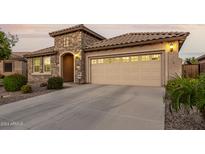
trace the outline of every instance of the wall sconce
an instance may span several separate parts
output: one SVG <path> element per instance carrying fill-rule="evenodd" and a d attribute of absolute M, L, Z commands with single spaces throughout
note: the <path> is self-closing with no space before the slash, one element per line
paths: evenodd
<path fill-rule="evenodd" d="M 170 43 L 170 52 L 173 52 L 174 47 L 173 43 Z"/>
<path fill-rule="evenodd" d="M 75 53 L 75 58 L 81 60 L 81 57 L 80 52 L 76 54 Z"/>

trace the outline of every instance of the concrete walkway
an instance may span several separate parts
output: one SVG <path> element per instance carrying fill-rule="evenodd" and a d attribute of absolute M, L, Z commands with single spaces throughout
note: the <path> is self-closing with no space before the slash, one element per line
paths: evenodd
<path fill-rule="evenodd" d="M 1 106 L 0 107 L 0 129 L 67 129 L 89 129 L 160 129 L 164 129 L 164 107 L 163 100 L 164 88 L 150 87 L 122 86 L 98 85 L 84 85 L 57 91 L 44 95 L 35 97 L 25 100 Z"/>

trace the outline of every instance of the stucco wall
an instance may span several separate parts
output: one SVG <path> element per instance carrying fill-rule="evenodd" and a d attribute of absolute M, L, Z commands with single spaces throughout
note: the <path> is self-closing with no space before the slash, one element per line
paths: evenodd
<path fill-rule="evenodd" d="M 181 75 L 182 71 L 181 69 L 182 65 L 182 61 L 178 56 L 178 42 L 176 41 L 177 42 L 173 42 L 174 46 L 174 48 L 172 52 L 170 52 L 170 48 L 169 47 L 170 43 L 168 42 L 149 45 L 140 46 L 136 47 L 131 47 L 115 49 L 110 50 L 106 50 L 90 52 L 86 52 L 86 82 L 90 82 L 90 76 L 89 78 L 90 73 L 90 69 L 89 68 L 90 64 L 90 60 L 92 57 L 96 57 L 114 55 L 134 54 L 147 54 L 161 52 L 162 54 L 162 71 L 161 69 L 162 75 L 162 85 L 166 84 L 168 80 L 172 78 L 175 74 Z"/>
<path fill-rule="evenodd" d="M 0 61 L 0 74 L 2 74 L 6 76 L 9 75 L 16 73 L 26 75 L 24 72 L 25 71 L 23 65 L 26 65 L 26 62 L 22 61 L 14 60 L 3 60 L 5 61 Z M 4 72 L 4 62 L 12 62 L 13 68 L 12 67 L 12 72 Z"/>

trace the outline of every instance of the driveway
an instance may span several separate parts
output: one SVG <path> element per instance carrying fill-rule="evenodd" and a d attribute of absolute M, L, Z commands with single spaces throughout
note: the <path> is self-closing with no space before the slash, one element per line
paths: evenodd
<path fill-rule="evenodd" d="M 82 130 L 105 129 L 164 129 L 164 106 L 163 102 L 164 88 L 154 87 L 121 86 L 101 85 L 95 85 L 88 84 L 84 85 L 57 91 L 44 95 L 35 97 L 21 101 L 1 106 L 0 107 L 0 129 L 53 129 L 55 130 L 62 129 Z"/>

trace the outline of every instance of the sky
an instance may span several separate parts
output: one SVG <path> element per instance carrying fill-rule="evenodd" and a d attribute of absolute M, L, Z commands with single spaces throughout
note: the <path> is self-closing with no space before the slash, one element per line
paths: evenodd
<path fill-rule="evenodd" d="M 180 57 L 184 59 L 188 57 L 197 57 L 205 53 L 205 25 L 177 25 L 165 24 L 161 25 L 157 24 L 85 24 L 85 26 L 107 38 L 113 37 L 122 34 L 132 32 L 156 32 L 173 31 L 177 31 L 190 32 L 190 33 L 180 51 Z M 15 52 L 29 52 L 55 45 L 54 44 L 54 39 L 48 35 L 48 33 L 54 31 L 76 25 L 74 24 L 50 24 L 46 25 L 38 24 L 17 24 L 19 25 L 11 24 L 10 25 L 4 24 L 0 24 L 0 29 L 4 31 L 9 33 L 18 35 L 19 39 L 18 43 L 11 49 Z"/>

